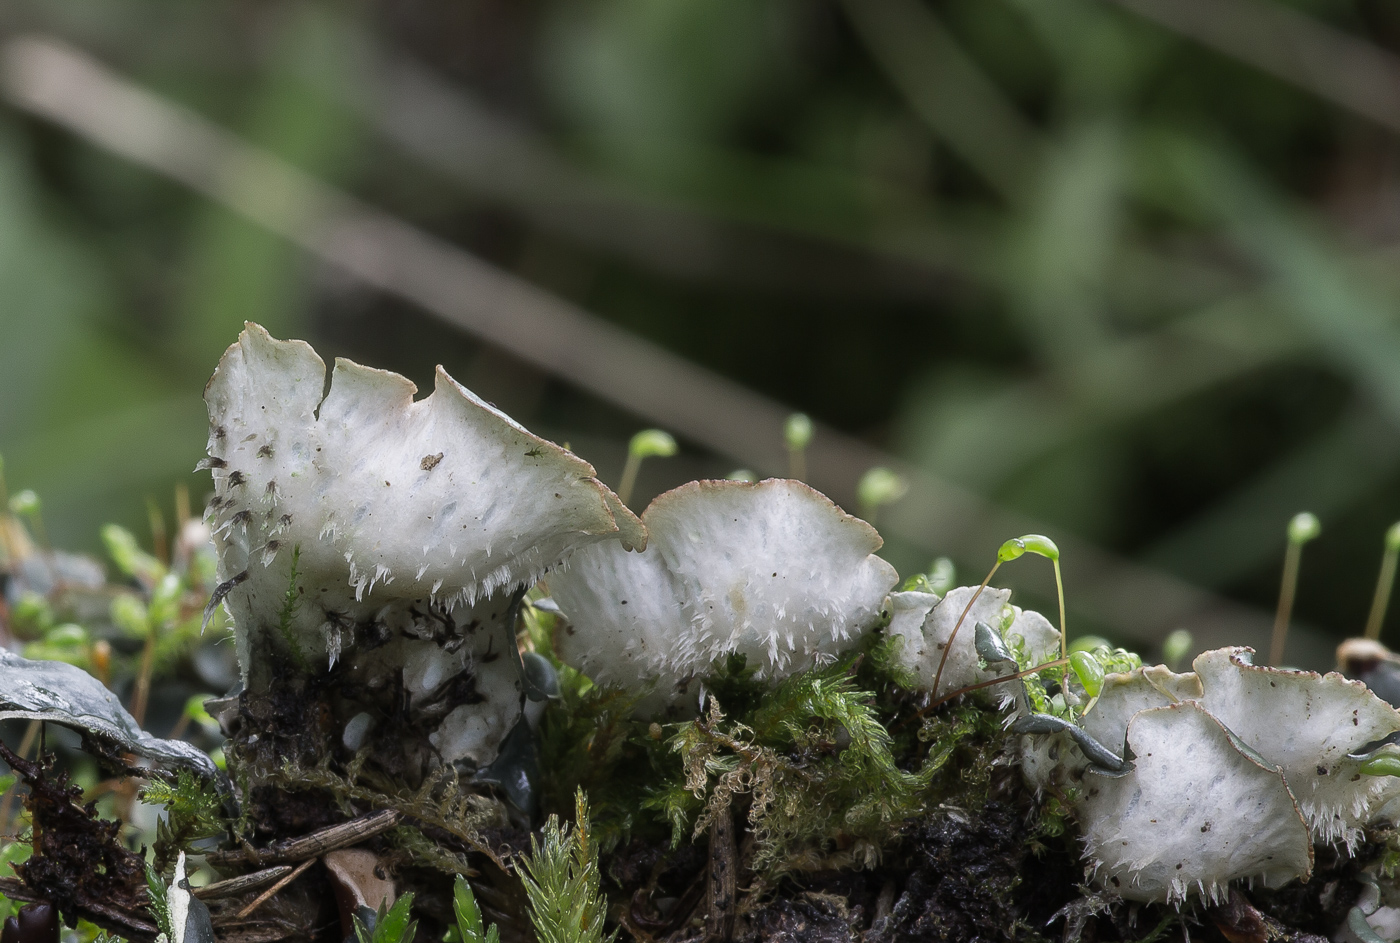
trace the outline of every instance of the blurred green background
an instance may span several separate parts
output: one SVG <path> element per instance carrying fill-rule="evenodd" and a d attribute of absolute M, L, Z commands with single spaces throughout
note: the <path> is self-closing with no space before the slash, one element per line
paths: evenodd
<path fill-rule="evenodd" d="M 1400 59 L 1400 7 L 1382 0 L 1123 0 L 408 0 L 331 4 L 218 0 L 11 0 L 0 8 L 0 39 L 34 33 L 68 41 L 139 85 L 186 106 L 318 177 L 674 351 L 1063 533 L 1261 608 L 1272 608 L 1288 517 L 1311 509 L 1325 525 L 1303 564 L 1298 617 L 1337 635 L 1361 629 L 1386 527 L 1400 515 Z M 615 485 L 637 417 L 343 276 L 248 222 L 29 113 L 0 104 L 0 445 L 10 489 L 36 488 L 54 545 L 96 550 L 105 520 L 147 533 L 147 498 L 167 504 L 180 481 L 202 495 L 203 383 L 245 319 L 430 385 L 435 363 L 542 434 L 570 443 Z M 645 465 L 635 504 L 686 479 L 727 474 L 735 463 L 682 440 L 682 456 Z M 926 565 L 940 538 L 890 551 L 902 568 Z M 440 96 L 472 122 L 455 128 L 414 89 Z M 989 560 L 957 560 L 964 578 L 979 578 Z M 371 61 L 413 81 L 377 82 Z M 446 140 L 433 158 L 409 140 Z M 505 151 L 451 143 L 508 140 Z"/>

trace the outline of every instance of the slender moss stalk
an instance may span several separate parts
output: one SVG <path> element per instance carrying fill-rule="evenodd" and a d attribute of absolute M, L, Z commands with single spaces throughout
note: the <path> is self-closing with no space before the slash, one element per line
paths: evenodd
<path fill-rule="evenodd" d="M 1170 633 L 1162 643 L 1162 658 L 1168 668 L 1175 672 L 1192 647 L 1194 642 L 1192 634 L 1184 629 L 1177 629 Z"/>
<path fill-rule="evenodd" d="M 629 504 L 638 474 L 643 459 L 650 457 L 670 457 L 675 455 L 678 449 L 674 438 L 664 431 L 653 429 L 639 431 L 629 442 L 628 455 L 617 494 L 623 504 Z"/>
<path fill-rule="evenodd" d="M 280 614 L 278 627 L 279 635 L 290 650 L 300 670 L 305 673 L 311 669 L 292 628 L 292 622 L 300 602 L 300 595 L 297 590 L 300 545 L 293 547 L 291 571 Z"/>
<path fill-rule="evenodd" d="M 999 561 L 1006 562 L 1016 559 L 1028 552 L 1047 558 L 1052 562 L 1057 591 L 1060 621 L 1060 636 L 1061 660 L 1068 656 L 1065 600 L 1060 562 L 1060 552 L 1054 541 L 1043 535 L 1032 534 L 1009 540 L 1002 545 L 998 555 Z"/>
<path fill-rule="evenodd" d="M 861 516 L 874 526 L 880 507 L 900 500 L 908 490 L 908 482 L 901 476 L 890 469 L 876 466 L 868 470 L 858 484 L 857 493 Z"/>
<path fill-rule="evenodd" d="M 1068 654 L 1065 598 L 1060 560 L 1060 553 L 1057 546 L 1050 538 L 1039 535 L 1027 535 L 1012 543 L 1019 543 L 1027 551 L 1035 553 L 1051 560 L 1056 583 L 1060 622 L 1060 636 L 1061 660 L 1065 659 Z"/>
<path fill-rule="evenodd" d="M 1062 658 L 1043 663 L 1011 674 L 972 684 L 959 689 L 933 701 L 919 712 L 922 715 L 958 697 L 971 692 L 1006 682 L 1020 679 L 1031 676 L 1045 670 L 1070 664 L 1070 658 Z"/>
<path fill-rule="evenodd" d="M 1068 658 L 1065 603 L 1060 563 L 1060 553 L 1056 544 L 1047 536 L 1031 534 L 1005 541 L 998 550 L 997 560 L 961 614 L 943 650 L 936 673 L 931 695 L 938 704 L 949 698 L 936 699 L 946 661 L 962 624 L 973 606 L 1002 564 L 1019 558 L 1028 552 L 1050 559 L 1054 569 L 1059 603 L 1061 664 Z"/>
<path fill-rule="evenodd" d="M 1271 642 L 1269 664 L 1276 666 L 1281 663 L 1285 652 L 1286 639 L 1295 597 L 1303 545 L 1320 535 L 1320 523 L 1314 514 L 1303 512 L 1296 515 L 1290 522 L 1288 528 L 1288 545 L 1285 557 L 1278 604 Z"/>
<path fill-rule="evenodd" d="M 157 638 L 157 627 L 152 624 L 148 629 L 132 697 L 131 713 L 138 726 L 144 725 L 154 665 L 154 654 Z"/>
<path fill-rule="evenodd" d="M 807 474 L 805 452 L 814 434 L 814 427 L 811 419 L 806 414 L 798 412 L 790 415 L 786 421 L 784 431 L 785 441 L 789 455 L 789 477 L 798 480 L 805 480 Z"/>
<path fill-rule="evenodd" d="M 997 561 L 982 582 L 960 615 L 944 647 L 935 676 L 934 683 L 930 695 L 936 699 L 947 659 L 961 626 L 975 603 L 985 589 L 1000 567 L 1003 561 L 999 552 Z"/>
<path fill-rule="evenodd" d="M 1379 640 L 1393 586 L 1398 560 L 1400 560 L 1400 522 L 1396 522 L 1388 530 L 1385 537 L 1383 557 L 1370 611 L 1364 633 L 1366 639 Z"/>

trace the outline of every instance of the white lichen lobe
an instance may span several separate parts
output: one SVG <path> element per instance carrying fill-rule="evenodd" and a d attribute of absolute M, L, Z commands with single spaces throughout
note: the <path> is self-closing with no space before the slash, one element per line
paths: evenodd
<path fill-rule="evenodd" d="M 640 709 L 651 714 L 675 704 L 693 713 L 698 706 L 698 678 L 727 656 L 742 654 L 759 679 L 775 679 L 831 661 L 882 620 L 882 607 L 898 577 L 892 566 L 874 554 L 883 543 L 875 530 L 800 481 L 773 479 L 760 482 L 696 481 L 657 497 L 641 516 L 652 541 L 644 553 L 624 553 L 617 546 L 597 545 L 575 554 L 568 569 L 549 578 L 551 591 L 571 623 L 557 640 L 560 657 L 604 683 L 616 683 L 635 690 L 654 688 Z"/>
<path fill-rule="evenodd" d="M 901 639 L 900 661 L 917 679 L 917 686 L 932 691 L 941 663 L 942 673 L 937 694 L 941 695 L 1005 675 L 1005 665 L 984 665 L 976 649 L 976 625 L 982 622 L 1000 633 L 1013 650 L 1019 650 L 1032 667 L 1055 659 L 1059 652 L 1059 633 L 1042 614 L 1010 605 L 1011 590 L 987 587 L 978 594 L 978 587 L 968 586 L 950 590 L 942 600 L 924 593 L 892 593 L 891 602 L 901 597 L 887 632 Z M 1001 684 L 990 690 L 993 697 L 1005 697 L 1008 693 Z"/>
<path fill-rule="evenodd" d="M 1077 809 L 1092 870 L 1116 892 L 1133 899 L 1179 902 L 1194 891 L 1208 900 L 1219 900 L 1232 880 L 1243 879 L 1272 886 L 1294 877 L 1308 877 L 1313 843 L 1339 843 L 1354 850 L 1367 826 L 1398 791 L 1396 778 L 1363 773 L 1364 759 L 1354 755 L 1400 731 L 1400 713 L 1361 684 L 1336 675 L 1253 666 L 1249 648 L 1224 648 L 1200 654 L 1190 673 L 1175 674 L 1160 665 L 1108 676 L 1097 700 L 1080 721 L 1083 731 L 1133 764 L 1125 776 L 1111 778 L 1062 741 L 1059 763 L 1048 762 L 1049 745 L 1027 738 L 1023 768 L 1038 786 L 1054 779 L 1079 783 Z"/>
<path fill-rule="evenodd" d="M 430 703 L 435 690 L 465 671 L 474 675 L 476 696 L 499 700 L 477 710 L 490 732 L 476 739 L 448 734 L 445 755 L 471 755 L 486 762 L 519 712 L 517 681 L 500 620 L 513 589 L 529 585 L 580 548 L 605 541 L 638 550 L 646 544 L 645 530 L 582 459 L 528 431 L 454 381 L 439 366 L 434 393 L 415 402 L 415 386 L 402 376 L 337 359 L 327 390 L 324 363 L 305 342 L 277 340 L 251 323 L 222 359 L 206 390 L 211 430 L 207 461 L 216 489 L 207 515 L 219 550 L 219 573 L 234 622 L 245 683 L 257 691 L 278 673 L 327 671 L 340 659 L 354 658 L 356 673 L 382 676 L 404 668 L 416 680 L 415 703 Z"/>
<path fill-rule="evenodd" d="M 1388 797 L 1394 796 L 1394 778 L 1361 774 L 1362 762 L 1347 755 L 1400 730 L 1400 712 L 1368 690 L 1365 685 L 1336 673 L 1321 674 L 1252 665 L 1247 647 L 1204 652 L 1192 665 L 1203 686 L 1202 706 L 1284 773 L 1316 840 L 1357 845 L 1363 828 Z"/>
<path fill-rule="evenodd" d="M 1311 874 L 1313 846 L 1282 773 L 1241 745 L 1222 725 L 1196 702 L 1185 702 L 1136 712 L 1127 729 L 1127 741 L 1137 765 L 1132 775 L 1114 779 L 1091 771 L 1084 776 L 1079 810 L 1086 848 L 1099 880 L 1127 899 L 1180 901 L 1193 891 L 1208 901 L 1223 899 L 1230 881 L 1246 878 L 1271 888 Z"/>

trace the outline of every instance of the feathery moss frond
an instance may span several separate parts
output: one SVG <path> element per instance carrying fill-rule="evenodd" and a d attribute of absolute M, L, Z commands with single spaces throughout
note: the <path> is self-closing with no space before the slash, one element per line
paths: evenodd
<path fill-rule="evenodd" d="M 454 892 L 453 907 L 458 938 L 457 943 L 499 943 L 499 929 L 493 924 L 486 930 L 479 907 L 469 884 L 463 876 L 459 875 L 454 884 Z"/>
<path fill-rule="evenodd" d="M 550 816 L 544 827 L 541 841 L 532 837 L 530 858 L 522 863 L 521 876 L 529 899 L 532 921 L 539 943 L 602 943 L 615 937 L 616 933 L 606 936 L 602 932 L 607 903 L 601 892 L 601 878 L 598 866 L 597 848 L 591 837 L 587 799 L 583 791 L 576 792 L 576 814 L 574 828 L 561 824 L 558 816 Z"/>
<path fill-rule="evenodd" d="M 143 802 L 164 806 L 168 815 L 158 822 L 154 866 L 158 872 L 165 873 L 173 864 L 180 850 L 189 851 L 192 841 L 220 834 L 227 824 L 223 814 L 223 800 L 211 781 L 207 783 L 183 768 L 177 774 L 173 783 L 157 778 L 150 780 L 140 793 Z"/>

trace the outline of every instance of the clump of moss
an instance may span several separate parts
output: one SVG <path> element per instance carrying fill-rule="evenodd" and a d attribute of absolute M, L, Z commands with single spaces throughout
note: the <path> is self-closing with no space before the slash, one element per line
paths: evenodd
<path fill-rule="evenodd" d="M 598 943 L 615 938 L 616 932 L 604 935 L 606 901 L 602 894 L 597 848 L 592 840 L 587 799 L 581 789 L 576 795 L 575 821 L 572 829 L 553 815 L 547 820 L 538 841 L 532 838 L 530 857 L 522 863 L 522 878 L 529 900 L 533 923 L 539 943 Z"/>
<path fill-rule="evenodd" d="M 606 852 L 637 835 L 658 839 L 664 833 L 660 822 L 640 812 L 658 787 L 680 775 L 680 764 L 667 750 L 663 726 L 632 719 L 636 696 L 615 687 L 595 685 L 566 668 L 561 673 L 561 699 L 546 712 L 537 735 L 542 768 L 551 771 L 542 784 L 542 806 L 547 812 L 567 814 L 573 793 L 581 789 L 590 797 L 594 807 L 593 841 Z"/>
<path fill-rule="evenodd" d="M 574 809 L 575 795 L 581 789 L 590 799 L 592 841 L 605 854 L 637 836 L 657 841 L 665 835 L 663 822 L 643 810 L 649 799 L 668 781 L 679 781 L 681 764 L 668 748 L 663 724 L 635 719 L 635 707 L 645 692 L 628 691 L 614 685 L 599 685 L 554 657 L 553 636 L 562 622 L 550 611 L 526 606 L 523 619 L 526 643 L 538 654 L 548 658 L 558 673 L 559 691 L 542 716 L 536 737 L 541 769 L 549 771 L 540 784 L 541 809 L 546 813 L 567 817 Z"/>
<path fill-rule="evenodd" d="M 750 867 L 774 880 L 789 872 L 878 865 L 900 837 L 907 822 L 919 816 L 933 801 L 985 792 L 1000 740 L 994 715 L 975 706 L 959 707 L 921 722 L 912 736 L 906 732 L 917 718 L 908 699 L 868 652 L 850 656 L 830 666 L 790 677 L 762 698 L 745 696 L 742 671 L 729 670 L 714 686 L 735 693 L 732 710 L 720 696 L 711 696 L 706 715 L 681 725 L 669 742 L 683 762 L 683 781 L 667 783 L 647 804 L 666 816 L 672 827 L 672 843 L 679 844 L 688 830 L 697 839 L 722 817 L 743 810 L 755 845 Z"/>
<path fill-rule="evenodd" d="M 175 862 L 179 852 L 190 850 L 191 842 L 220 834 L 225 828 L 224 801 L 212 784 L 201 780 L 187 770 L 180 770 L 172 783 L 156 778 L 149 781 L 140 794 L 144 802 L 163 806 L 168 814 L 158 822 L 153 865 L 158 872 L 165 873 Z"/>

